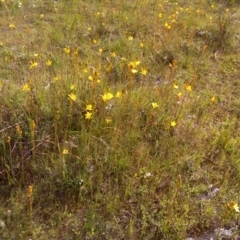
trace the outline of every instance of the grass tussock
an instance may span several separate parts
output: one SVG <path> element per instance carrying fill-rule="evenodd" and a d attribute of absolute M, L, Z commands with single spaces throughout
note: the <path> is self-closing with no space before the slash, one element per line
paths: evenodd
<path fill-rule="evenodd" d="M 152 0 L 132 1 L 80 1 L 76 0 L 68 1 L 17 1 L 1 0 L 0 5 L 1 20 L 0 55 L 0 184 L 1 188 L 0 227 L 0 239 L 183 239 L 200 236 L 217 228 L 231 228 L 239 224 L 239 197 L 240 167 L 239 163 L 240 131 L 239 120 L 240 116 L 239 49 L 239 1 L 156 1 Z M 238 236 L 238 228 L 234 234 Z"/>

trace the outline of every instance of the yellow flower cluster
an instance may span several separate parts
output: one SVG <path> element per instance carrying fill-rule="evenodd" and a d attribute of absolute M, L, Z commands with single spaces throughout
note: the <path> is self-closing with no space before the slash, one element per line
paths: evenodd
<path fill-rule="evenodd" d="M 29 68 L 32 69 L 36 68 L 38 65 L 39 64 L 35 61 L 33 61 L 32 63 L 31 61 Z"/>
<path fill-rule="evenodd" d="M 102 100 L 105 102 L 114 98 L 114 95 L 110 92 L 108 92 L 102 95 Z M 121 98 L 122 97 L 122 93 L 118 91 L 117 92 L 115 95 L 115 98 Z"/>
<path fill-rule="evenodd" d="M 104 101 L 110 100 L 114 97 L 112 93 L 108 92 L 109 93 L 105 93 L 104 95 L 102 95 L 103 102 Z"/>
<path fill-rule="evenodd" d="M 128 66 L 132 73 L 135 74 L 139 72 L 143 75 L 147 75 L 147 71 L 146 68 L 142 67 L 140 71 L 138 68 L 138 67 L 141 63 L 141 61 L 137 60 L 136 61 L 132 61 L 128 63 Z"/>
<path fill-rule="evenodd" d="M 86 119 L 90 120 L 92 117 L 92 112 L 93 108 L 92 104 L 87 104 L 85 110 L 87 111 L 85 115 L 85 119 Z"/>

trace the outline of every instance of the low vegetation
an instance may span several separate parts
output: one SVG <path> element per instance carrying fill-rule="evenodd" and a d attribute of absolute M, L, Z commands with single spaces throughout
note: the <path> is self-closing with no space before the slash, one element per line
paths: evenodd
<path fill-rule="evenodd" d="M 240 151 L 240 81 L 239 77 L 240 55 L 240 12 L 239 1 L 131 0 L 106 0 L 98 1 L 60 0 L 56 1 L 26 0 L 20 1 L 0 0 L 1 21 L 0 52 L 0 184 L 1 190 L 0 205 L 0 239 L 151 239 L 177 239 L 196 238 L 217 228 L 235 228 L 232 239 L 239 237 L 239 215 Z"/>

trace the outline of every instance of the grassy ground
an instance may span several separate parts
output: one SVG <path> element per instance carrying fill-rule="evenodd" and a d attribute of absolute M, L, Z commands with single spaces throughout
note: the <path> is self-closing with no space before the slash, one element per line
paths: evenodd
<path fill-rule="evenodd" d="M 20 1 L 0 0 L 0 7 L 0 93 L 0 184 L 1 188 L 0 207 L 0 239 L 182 239 L 199 236 L 218 227 L 230 228 L 239 224 L 240 140 L 240 81 L 239 77 L 240 55 L 240 12 L 239 1 L 204 1 L 110 0 L 94 1 L 64 0 L 54 1 L 26 0 Z"/>

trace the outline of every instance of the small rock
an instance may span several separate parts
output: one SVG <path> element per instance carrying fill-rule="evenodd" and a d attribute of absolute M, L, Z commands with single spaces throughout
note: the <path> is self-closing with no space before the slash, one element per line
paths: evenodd
<path fill-rule="evenodd" d="M 4 221 L 0 220 L 0 228 L 4 228 L 5 226 L 5 225 Z"/>
<path fill-rule="evenodd" d="M 217 195 L 219 191 L 219 188 L 215 188 L 213 189 L 206 194 L 207 195 L 202 196 L 202 198 L 200 199 L 205 200 L 209 200 Z"/>

